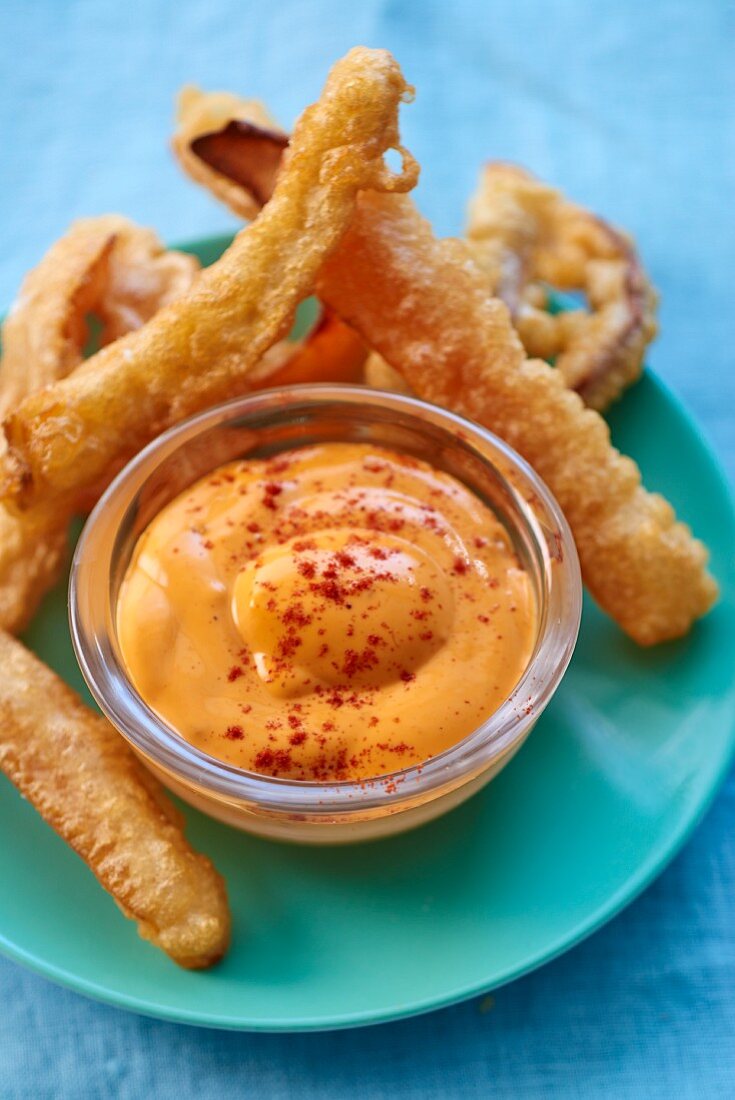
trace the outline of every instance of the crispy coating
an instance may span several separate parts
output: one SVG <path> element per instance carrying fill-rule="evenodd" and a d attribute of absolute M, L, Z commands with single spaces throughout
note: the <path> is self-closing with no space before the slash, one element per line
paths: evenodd
<path fill-rule="evenodd" d="M 230 935 L 230 919 L 224 883 L 208 859 L 192 850 L 183 835 L 181 817 L 161 788 L 106 720 L 92 712 L 54 673 L 10 636 L 0 632 L 0 767 L 55 831 L 79 854 L 128 917 L 137 921 L 139 932 L 185 968 L 202 968 L 214 963 L 226 952 Z"/>
<path fill-rule="evenodd" d="M 4 416 L 25 397 L 65 377 L 81 363 L 88 336 L 88 317 L 93 314 L 99 323 L 101 342 L 109 342 L 144 323 L 160 307 L 190 288 L 200 265 L 193 256 L 165 251 L 154 233 L 113 214 L 77 221 L 48 251 L 39 264 L 27 275 L 3 328 L 3 355 L 0 373 L 0 409 Z M 0 628 L 15 633 L 27 626 L 45 592 L 57 581 L 66 558 L 68 515 L 51 507 L 34 509 L 19 516 L 0 505 Z"/>
<path fill-rule="evenodd" d="M 22 631 L 31 621 L 43 597 L 60 577 L 67 559 L 68 537 L 68 516 L 57 516 L 56 512 L 36 510 L 18 515 L 0 503 L 0 629 L 15 633 Z"/>
<path fill-rule="evenodd" d="M 3 416 L 28 395 L 63 378 L 82 362 L 89 334 L 88 317 L 94 315 L 101 326 L 100 342 L 107 343 L 145 323 L 156 311 L 190 288 L 200 265 L 194 256 L 165 250 L 153 231 L 143 228 L 116 214 L 76 220 L 26 277 L 4 323 L 0 407 Z"/>
<path fill-rule="evenodd" d="M 118 215 L 108 215 L 103 218 L 87 219 L 101 227 L 104 221 L 113 235 L 106 280 L 98 299 L 92 303 L 90 311 L 101 323 L 100 344 L 105 345 L 141 327 L 157 312 L 190 290 L 199 274 L 200 264 L 196 256 L 173 250 L 166 250 L 153 230 L 141 227 Z"/>
<path fill-rule="evenodd" d="M 637 465 L 612 447 L 606 423 L 565 386 L 560 372 L 539 361 L 527 360 L 504 303 L 488 296 L 486 281 L 463 242 L 437 239 L 408 198 L 365 194 L 360 196 L 357 213 L 341 245 L 324 266 L 318 285 L 320 295 L 401 373 L 417 395 L 479 421 L 505 439 L 531 463 L 556 495 L 572 527 L 587 585 L 598 602 L 636 642 L 646 645 L 683 635 L 715 600 L 718 588 L 706 569 L 707 553 L 660 495 L 648 493 L 641 485 Z"/>
<path fill-rule="evenodd" d="M 646 276 L 632 242 L 595 215 L 568 200 L 557 191 L 516 166 L 492 162 L 483 169 L 478 190 L 470 202 L 467 233 L 475 258 L 489 277 L 492 291 L 505 301 L 529 356 L 553 359 L 568 386 L 576 390 L 590 407 L 603 410 L 640 376 L 645 350 L 656 334 L 656 294 Z M 585 292 L 590 310 L 570 310 L 553 316 L 547 311 L 548 287 Z"/>
<path fill-rule="evenodd" d="M 378 353 L 373 351 L 369 354 L 365 364 L 364 373 L 364 382 L 368 387 L 410 395 L 414 395 L 411 387 L 400 372 L 388 364 L 384 358 Z"/>
<path fill-rule="evenodd" d="M 177 128 L 172 141 L 173 151 L 184 171 L 223 202 L 237 215 L 248 221 L 253 220 L 272 193 L 283 152 L 288 144 L 288 137 L 277 125 L 259 101 L 242 99 L 228 92 L 203 92 L 195 85 L 186 85 L 179 94 L 177 105 Z M 243 170 L 234 173 L 228 159 L 231 149 L 239 149 L 245 141 L 251 148 Z M 210 155 L 203 157 L 199 152 L 202 140 L 206 141 Z M 234 132 L 238 139 L 234 144 L 230 138 Z"/>
<path fill-rule="evenodd" d="M 398 388 L 395 371 L 413 393 L 483 423 L 514 446 L 533 465 L 554 491 L 572 527 L 587 585 L 599 604 L 640 644 L 648 645 L 683 635 L 717 598 L 717 585 L 706 569 L 708 554 L 661 496 L 644 490 L 636 464 L 613 448 L 606 423 L 565 386 L 563 372 L 527 357 L 503 302 L 488 295 L 487 274 L 477 262 L 477 251 L 461 241 L 437 240 L 408 197 L 361 194 L 351 227 L 323 269 L 317 287 L 321 297 L 374 349 L 367 367 L 367 380 L 388 388 Z M 570 250 L 561 252 L 543 271 L 561 286 L 572 286 L 580 255 L 570 231 Z M 247 176 L 247 157 L 257 153 L 251 143 L 229 130 L 230 149 L 227 170 Z M 513 250 L 520 254 L 528 223 L 519 218 Z M 504 273 L 504 279 L 522 286 L 522 273 Z"/>
<path fill-rule="evenodd" d="M 4 462 L 6 495 L 24 507 L 44 499 L 73 505 L 82 491 L 116 469 L 160 431 L 188 415 L 230 395 L 272 345 L 289 330 L 296 304 L 313 289 L 314 279 L 325 257 L 336 247 L 353 214 L 357 193 L 362 189 L 405 191 L 415 184 L 418 168 L 399 143 L 397 120 L 399 103 L 411 93 L 396 63 L 386 51 L 354 49 L 332 69 L 320 101 L 303 113 L 294 131 L 285 168 L 280 172 L 274 194 L 254 223 L 241 231 L 223 257 L 200 275 L 192 291 L 157 314 L 146 326 L 103 349 L 81 371 L 24 402 L 4 423 L 10 447 Z M 403 170 L 396 175 L 385 166 L 383 154 L 395 148 L 403 155 Z"/>
<path fill-rule="evenodd" d="M 190 84 L 179 92 L 177 107 L 177 129 L 172 140 L 172 149 L 182 168 L 193 180 L 203 185 L 239 217 L 252 220 L 271 196 L 290 138 L 273 120 L 262 103 L 238 97 L 228 92 L 205 92 Z M 316 381 L 359 382 L 367 352 L 360 338 L 332 313 L 324 310 L 318 324 L 298 346 L 284 342 L 268 351 L 252 374 L 253 385 L 282 385 Z"/>

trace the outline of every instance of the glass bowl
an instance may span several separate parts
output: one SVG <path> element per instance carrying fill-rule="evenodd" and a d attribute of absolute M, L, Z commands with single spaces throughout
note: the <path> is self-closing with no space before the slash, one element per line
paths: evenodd
<path fill-rule="evenodd" d="M 581 582 L 577 554 L 568 524 L 550 491 L 526 462 L 492 433 L 450 412 L 409 397 L 355 386 L 305 385 L 258 392 L 204 412 L 166 432 L 144 449 L 114 480 L 89 517 L 73 558 L 69 596 L 71 635 L 81 670 L 100 708 L 165 785 L 197 808 L 231 825 L 266 836 L 309 843 L 336 843 L 388 835 L 430 820 L 463 801 L 497 774 L 518 750 L 556 690 L 569 663 L 577 637 L 581 610 Z M 151 709 L 131 685 L 116 634 L 117 596 L 137 539 L 160 509 L 195 481 L 230 460 L 270 456 L 283 450 L 326 441 L 369 443 L 413 455 L 454 476 L 490 506 L 502 522 L 532 582 L 537 604 L 538 633 L 527 669 L 508 698 L 469 736 L 426 762 L 371 780 L 320 783 L 274 778 L 241 770 L 193 747 Z"/>

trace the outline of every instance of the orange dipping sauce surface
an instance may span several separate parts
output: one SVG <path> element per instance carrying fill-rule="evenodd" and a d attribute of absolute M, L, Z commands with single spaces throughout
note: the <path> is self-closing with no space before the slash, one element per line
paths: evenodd
<path fill-rule="evenodd" d="M 118 598 L 118 637 L 131 680 L 143 699 L 181 736 L 204 752 L 249 771 L 302 781 L 366 780 L 423 762 L 463 739 L 483 722 L 511 692 L 527 666 L 537 637 L 537 611 L 531 583 L 495 514 L 456 479 L 410 457 L 360 444 L 329 443 L 283 453 L 271 459 L 233 462 L 196 483 L 158 513 L 138 541 Z"/>

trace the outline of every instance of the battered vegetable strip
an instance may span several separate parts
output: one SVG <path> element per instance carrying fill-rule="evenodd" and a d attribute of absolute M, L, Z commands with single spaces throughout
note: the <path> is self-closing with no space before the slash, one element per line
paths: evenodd
<path fill-rule="evenodd" d="M 248 221 L 254 219 L 273 191 L 283 152 L 288 144 L 288 137 L 274 122 L 263 105 L 255 100 L 245 100 L 226 92 L 205 93 L 195 86 L 189 84 L 180 91 L 177 107 L 177 129 L 172 142 L 173 151 L 185 172 L 223 202 L 237 215 Z M 210 155 L 202 157 L 199 152 L 202 139 L 206 144 Z M 240 158 L 239 152 L 246 144 L 248 148 L 247 158 Z M 237 157 L 237 163 L 232 165 L 228 159 L 233 151 Z"/>
<path fill-rule="evenodd" d="M 314 382 L 359 383 L 362 379 L 367 351 L 363 342 L 355 332 L 331 312 L 324 311 L 316 325 L 300 344 L 288 344 L 273 350 L 279 352 L 272 359 L 269 352 L 253 372 L 252 379 L 253 388 L 269 386 L 290 385 Z"/>
<path fill-rule="evenodd" d="M 636 464 L 613 448 L 605 422 L 565 386 L 564 372 L 527 358 L 503 302 L 488 295 L 487 276 L 474 260 L 469 246 L 457 240 L 437 240 L 408 197 L 361 195 L 351 227 L 323 270 L 317 288 L 321 297 L 385 359 L 383 365 L 371 354 L 367 378 L 390 388 L 398 388 L 391 367 L 418 396 L 451 408 L 488 426 L 523 454 L 552 488 L 567 516 L 575 536 L 586 583 L 601 606 L 640 644 L 651 644 L 682 635 L 715 601 L 718 587 L 706 570 L 707 552 L 660 495 L 646 492 Z M 567 287 L 573 285 L 582 246 L 571 248 L 575 237 L 570 226 L 563 234 L 571 249 L 540 267 L 543 277 Z M 254 147 L 230 133 L 229 171 L 246 180 Z M 504 271 L 504 285 L 522 284 L 522 274 Z M 517 254 L 523 254 L 523 222 L 513 242 Z M 654 305 L 648 284 L 641 290 L 649 311 Z M 652 314 L 644 329 L 651 338 Z M 200 155 L 209 155 L 205 145 L 199 145 Z M 578 207 L 567 212 L 574 222 Z M 536 200 L 547 202 L 538 190 Z"/>
<path fill-rule="evenodd" d="M 99 325 L 101 342 L 108 342 L 144 323 L 157 309 L 190 288 L 200 265 L 193 256 L 165 251 L 153 232 L 139 227 L 121 217 L 110 215 L 76 221 L 64 236 L 52 246 L 36 268 L 28 274 L 3 327 L 3 355 L 0 373 L 0 409 L 4 416 L 25 397 L 65 377 L 82 362 L 84 347 L 89 337 L 88 318 L 93 314 Z M 16 633 L 29 623 L 43 595 L 56 582 L 66 557 L 68 516 L 52 507 L 33 509 L 19 517 L 0 505 L 0 628 Z"/>
<path fill-rule="evenodd" d="M 192 850 L 182 834 L 182 819 L 161 788 L 109 724 L 87 708 L 61 680 L 15 640 L 0 631 L 0 767 L 52 827 L 80 855 L 126 915 L 138 922 L 139 932 L 185 968 L 203 968 L 217 961 L 227 949 L 230 933 L 230 919 L 224 883 L 208 859 Z"/>
<path fill-rule="evenodd" d="M 656 334 L 656 294 L 648 280 L 631 241 L 603 221 L 520 168 L 501 163 L 489 163 L 482 172 L 479 188 L 470 203 L 467 233 L 475 257 L 490 278 L 491 290 L 505 301 L 529 356 L 553 358 L 566 383 L 592 407 L 602 411 L 640 376 L 646 348 Z M 590 308 L 562 312 L 552 316 L 548 311 L 548 289 L 584 291 Z"/>
<path fill-rule="evenodd" d="M 260 102 L 240 98 L 228 92 L 205 92 L 190 84 L 180 91 L 177 106 L 177 129 L 172 141 L 173 151 L 184 171 L 224 203 L 239 217 L 252 221 L 271 196 L 290 138 L 274 121 Z M 358 382 L 367 351 L 359 337 L 334 315 L 327 312 L 323 314 L 318 325 L 300 345 L 285 344 L 269 351 L 253 373 L 253 384 L 270 386 L 315 381 Z"/>
<path fill-rule="evenodd" d="M 466 245 L 456 240 L 438 240 L 408 198 L 362 194 L 354 220 L 340 247 L 326 263 L 317 286 L 321 296 L 400 372 L 419 396 L 478 420 L 504 438 L 529 461 L 555 493 L 572 527 L 587 585 L 601 606 L 640 644 L 650 644 L 685 634 L 694 619 L 706 612 L 717 596 L 717 586 L 706 570 L 707 553 L 660 495 L 648 493 L 640 484 L 640 473 L 634 462 L 613 449 L 606 423 L 565 386 L 560 372 L 539 361 L 527 360 L 504 303 L 488 296 L 486 278 L 472 262 Z"/>
<path fill-rule="evenodd" d="M 408 190 L 416 181 L 418 167 L 398 143 L 397 106 L 410 92 L 397 65 L 387 52 L 355 48 L 333 68 L 320 101 L 304 113 L 295 130 L 288 157 L 272 198 L 255 221 L 240 233 L 223 257 L 200 275 L 192 291 L 159 313 L 145 327 L 101 350 L 82 371 L 24 402 L 5 422 L 10 451 L 6 459 L 6 493 L 25 507 L 42 499 L 75 501 L 83 490 L 118 467 L 164 428 L 232 393 L 233 386 L 245 380 L 267 349 L 289 330 L 297 303 L 311 291 L 320 266 L 339 241 L 352 216 L 358 191 L 367 188 L 392 191 Z M 403 155 L 404 170 L 395 175 L 384 165 L 383 154 L 392 147 Z"/>
<path fill-rule="evenodd" d="M 253 219 L 271 196 L 289 139 L 258 101 L 242 99 L 227 92 L 205 92 L 189 84 L 179 93 L 177 108 L 177 130 L 172 140 L 172 148 L 184 171 L 224 203 L 237 215 L 247 220 Z M 268 352 L 253 374 L 253 383 L 270 386 L 315 381 L 357 382 L 361 380 L 363 363 L 367 352 L 358 336 L 334 315 L 327 312 L 323 314 L 318 326 L 299 347 L 285 344 Z"/>

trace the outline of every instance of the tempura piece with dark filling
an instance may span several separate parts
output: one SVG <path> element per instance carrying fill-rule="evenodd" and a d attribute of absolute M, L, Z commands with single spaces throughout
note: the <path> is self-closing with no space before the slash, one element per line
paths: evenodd
<path fill-rule="evenodd" d="M 605 422 L 566 387 L 561 371 L 527 358 L 503 302 L 489 295 L 487 277 L 464 242 L 438 239 L 407 197 L 360 195 L 352 226 L 322 271 L 317 288 L 321 298 L 353 327 L 418 396 L 451 408 L 488 426 L 523 454 L 553 489 L 572 526 L 587 586 L 600 604 L 634 640 L 646 645 L 680 636 L 713 604 L 718 586 L 706 569 L 707 550 L 676 517 L 667 500 L 642 488 L 638 466 L 613 448 Z M 227 161 L 249 179 L 248 157 L 257 154 L 257 146 L 229 130 L 232 148 Z M 374 359 L 367 369 L 390 384 L 391 378 Z"/>

